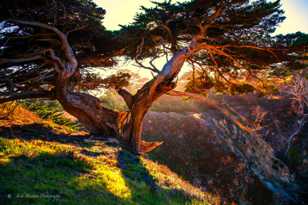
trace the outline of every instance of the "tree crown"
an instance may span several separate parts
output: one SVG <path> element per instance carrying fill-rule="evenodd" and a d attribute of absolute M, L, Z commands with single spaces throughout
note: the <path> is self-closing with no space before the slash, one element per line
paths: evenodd
<path fill-rule="evenodd" d="M 1 48 L 0 59 L 0 91 L 2 96 L 10 95 L 14 92 L 33 91 L 51 89 L 55 85 L 57 73 L 53 67 L 50 57 L 50 48 L 64 63 L 68 61 L 63 50 L 63 43 L 53 28 L 64 34 L 78 61 L 79 66 L 74 76 L 76 82 L 80 81 L 79 71 L 85 71 L 89 67 L 103 67 L 115 65 L 116 61 L 114 57 L 125 56 L 135 60 L 140 67 L 148 69 L 155 73 L 160 73 L 160 69 L 156 67 L 154 61 L 159 58 L 164 57 L 169 58 L 178 51 L 186 48 L 194 50 L 186 61 L 194 67 L 201 70 L 205 69 L 216 74 L 227 81 L 226 76 L 241 76 L 243 69 L 252 74 L 251 70 L 270 69 L 274 63 L 291 60 L 285 47 L 274 48 L 277 46 L 270 36 L 278 24 L 284 20 L 283 12 L 279 0 L 274 1 L 258 0 L 252 2 L 248 0 L 195 0 L 178 3 L 170 3 L 172 1 L 154 2 L 154 7 L 150 8 L 142 7 L 140 12 L 136 16 L 132 24 L 124 26 L 118 31 L 112 32 L 105 29 L 101 23 L 106 11 L 98 6 L 91 0 L 70 0 L 64 1 L 56 0 L 52 1 L 42 0 L 6 0 L 0 6 L 0 18 L 1 22 L 0 39 Z M 85 80 L 98 82 L 96 77 L 86 75 Z M 31 24 L 24 22 L 39 22 L 50 27 Z M 144 64 L 146 58 L 149 65 Z M 238 75 L 230 75 L 238 72 Z M 128 75 L 123 75 L 126 79 Z"/>

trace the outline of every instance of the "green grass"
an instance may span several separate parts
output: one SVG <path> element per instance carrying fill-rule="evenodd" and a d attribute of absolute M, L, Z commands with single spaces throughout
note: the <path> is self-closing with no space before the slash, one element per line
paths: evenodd
<path fill-rule="evenodd" d="M 78 131 L 81 129 L 81 125 L 77 122 L 73 122 L 70 120 L 63 117 L 63 111 L 64 111 L 60 103 L 56 101 L 42 100 L 35 100 L 31 99 L 33 100 L 23 100 L 18 102 L 27 109 L 33 112 L 38 115 L 43 119 L 48 120 L 50 120 L 59 125 L 63 125 L 65 126 L 72 131 Z"/>
<path fill-rule="evenodd" d="M 21 139 L 0 137 L 0 205 L 49 205 L 53 204 L 74 205 L 103 204 L 110 205 L 185 205 L 197 205 L 216 204 L 218 199 L 216 197 L 204 192 L 184 181 L 178 176 L 167 168 L 147 159 L 142 157 L 138 157 L 127 152 L 118 147 L 113 147 L 107 146 L 103 141 L 85 141 L 85 147 L 81 144 L 42 141 L 37 139 L 25 140 Z"/>

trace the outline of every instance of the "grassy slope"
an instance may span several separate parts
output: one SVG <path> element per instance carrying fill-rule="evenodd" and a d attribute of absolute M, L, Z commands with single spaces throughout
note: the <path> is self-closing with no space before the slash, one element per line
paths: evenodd
<path fill-rule="evenodd" d="M 137 157 L 122 149 L 118 145 L 105 140 L 89 139 L 85 137 L 79 137 L 67 136 L 67 130 L 63 127 L 42 120 L 19 107 L 18 115 L 14 120 L 0 121 L 0 133 L 2 128 L 2 135 L 0 134 L 0 204 L 15 204 L 19 205 L 29 204 L 33 205 L 56 204 L 95 204 L 118 205 L 122 204 L 141 205 L 166 205 L 181 204 L 185 205 L 218 204 L 219 198 L 203 192 L 182 179 L 167 168 L 143 157 Z M 15 127 L 16 123 L 21 128 L 36 123 L 39 127 L 31 130 L 27 129 L 27 136 L 16 136 L 13 129 L 9 135 L 5 134 L 4 129 Z M 59 133 L 57 136 L 50 136 L 50 132 L 44 134 L 45 127 Z"/>

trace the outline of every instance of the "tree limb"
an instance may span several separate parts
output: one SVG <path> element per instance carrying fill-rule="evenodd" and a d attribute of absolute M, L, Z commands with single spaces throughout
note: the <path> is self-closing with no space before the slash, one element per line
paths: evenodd
<path fill-rule="evenodd" d="M 54 93 L 51 91 L 30 91 L 28 92 L 13 94 L 9 96 L 4 98 L 0 98 L 0 103 L 3 103 L 16 100 L 22 99 L 26 99 L 31 98 L 29 99 L 40 98 L 46 98 L 53 99 L 54 97 Z"/>
<path fill-rule="evenodd" d="M 146 66 L 143 64 L 137 59 L 135 59 L 135 61 L 140 67 L 151 71 L 155 73 L 159 73 L 160 71 L 154 66 L 155 67 Z"/>
<path fill-rule="evenodd" d="M 69 43 L 66 35 L 55 27 L 42 23 L 29 21 L 15 20 L 8 20 L 8 22 L 10 22 L 25 25 L 33 26 L 42 28 L 53 31 L 55 33 L 56 33 L 60 40 L 62 44 L 61 49 L 63 52 L 67 62 L 65 68 L 64 73 L 66 78 L 68 78 L 74 74 L 78 66 L 78 63 L 73 51 Z"/>
<path fill-rule="evenodd" d="M 18 64 L 25 63 L 29 62 L 43 59 L 43 56 L 41 55 L 33 55 L 35 56 L 20 58 L 0 58 L 0 65 L 9 64 Z"/>

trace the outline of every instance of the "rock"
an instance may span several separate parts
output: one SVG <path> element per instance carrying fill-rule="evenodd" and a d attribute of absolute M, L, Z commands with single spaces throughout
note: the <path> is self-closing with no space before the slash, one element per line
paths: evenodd
<path fill-rule="evenodd" d="M 256 107 L 260 105 L 267 108 L 266 112 L 279 113 L 275 114 L 283 129 L 277 130 L 277 124 L 270 124 L 270 129 L 253 132 L 244 131 L 231 119 L 216 110 L 208 109 L 202 113 L 197 113 L 151 112 L 147 114 L 144 126 L 144 135 L 150 140 L 161 140 L 165 142 L 153 155 L 161 161 L 167 164 L 186 178 L 192 181 L 198 176 L 202 185 L 208 190 L 219 194 L 230 201 L 239 200 L 239 196 L 246 201 L 250 201 L 253 204 L 269 204 L 270 200 L 283 199 L 293 200 L 296 187 L 293 175 L 290 171 L 288 166 L 276 155 L 285 148 L 289 129 L 284 125 L 286 116 L 288 121 L 292 120 L 292 116 L 287 117 L 289 113 L 280 111 L 288 107 L 288 102 L 275 102 L 263 100 L 263 101 L 247 99 L 247 102 L 254 102 Z M 239 106 L 235 106 L 238 113 L 245 113 L 245 118 L 252 117 L 248 115 L 252 109 L 250 104 L 249 106 L 243 105 Z M 226 99 L 235 105 L 241 101 Z M 272 139 L 267 138 L 274 133 L 280 133 L 280 135 L 276 134 Z M 183 165 L 189 160 L 189 167 Z M 265 119 L 266 123 L 270 119 Z M 278 195 L 278 197 L 273 197 L 273 195 Z"/>

